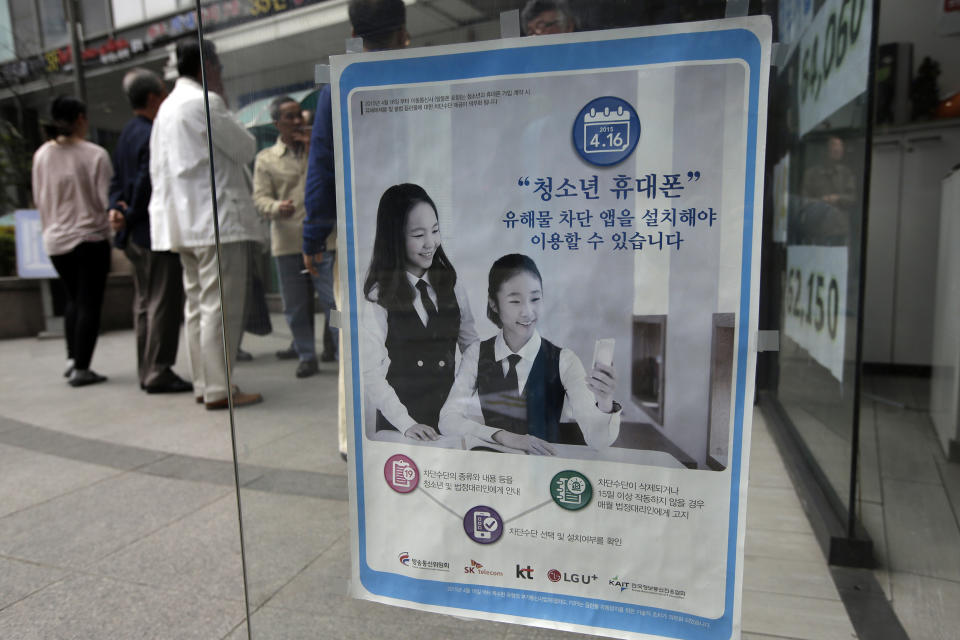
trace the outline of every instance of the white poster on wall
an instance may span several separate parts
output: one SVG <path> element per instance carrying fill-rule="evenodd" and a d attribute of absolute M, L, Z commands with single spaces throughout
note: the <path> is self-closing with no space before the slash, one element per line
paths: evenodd
<path fill-rule="evenodd" d="M 764 148 L 771 27 L 766 16 L 335 57 L 332 62 L 334 128 L 336 132 L 341 273 L 348 326 L 344 328 L 349 401 L 353 595 L 431 611 L 619 637 L 739 638 L 746 479 L 755 360 Z M 710 442 L 711 430 L 728 435 L 723 442 Z"/>
<path fill-rule="evenodd" d="M 784 319 L 786 335 L 803 347 L 818 362 L 828 369 L 837 380 L 842 382 L 845 352 L 848 251 L 846 246 L 788 246 L 787 251 L 787 279 L 784 297 Z"/>
<path fill-rule="evenodd" d="M 798 51 L 798 99 L 799 133 L 801 137 L 836 111 L 866 90 L 868 78 L 873 8 L 873 0 L 827 0 L 806 29 Z"/>

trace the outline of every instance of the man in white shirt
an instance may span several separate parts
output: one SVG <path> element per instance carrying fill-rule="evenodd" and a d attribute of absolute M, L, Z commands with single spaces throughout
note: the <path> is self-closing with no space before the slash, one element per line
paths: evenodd
<path fill-rule="evenodd" d="M 227 351 L 231 365 L 241 337 L 248 268 L 247 241 L 265 241 L 265 233 L 252 200 L 246 166 L 255 156 L 256 140 L 231 114 L 223 97 L 222 66 L 212 43 L 204 41 L 201 59 L 201 45 L 196 40 L 180 42 L 177 47 L 178 80 L 155 117 L 150 142 L 150 171 L 153 188 L 149 206 L 152 250 L 180 253 L 186 299 L 185 324 L 195 396 L 210 410 L 228 408 L 228 394 L 221 321 L 226 327 Z M 204 95 L 201 83 L 202 71 L 206 75 L 209 92 L 209 113 L 212 130 L 214 173 L 220 241 L 220 271 L 222 275 L 223 307 L 220 299 Z M 262 401 L 261 395 L 233 390 L 233 406 L 244 406 Z"/>

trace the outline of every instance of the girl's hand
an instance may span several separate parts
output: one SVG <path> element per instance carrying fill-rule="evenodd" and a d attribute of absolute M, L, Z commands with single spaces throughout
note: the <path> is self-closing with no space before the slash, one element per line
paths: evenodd
<path fill-rule="evenodd" d="M 616 390 L 616 376 L 614 368 L 605 364 L 597 363 L 591 371 L 587 382 L 588 386 L 595 396 L 598 408 L 605 413 L 610 413 L 613 409 L 613 397 Z"/>
<path fill-rule="evenodd" d="M 493 436 L 493 440 L 507 447 L 521 450 L 534 455 L 547 455 L 551 456 L 556 455 L 556 450 L 550 443 L 531 435 L 521 435 L 502 430 L 497 432 Z"/>
<path fill-rule="evenodd" d="M 418 423 L 407 429 L 404 435 L 409 438 L 421 441 L 433 441 L 439 439 L 439 434 L 431 427 L 427 425 Z"/>

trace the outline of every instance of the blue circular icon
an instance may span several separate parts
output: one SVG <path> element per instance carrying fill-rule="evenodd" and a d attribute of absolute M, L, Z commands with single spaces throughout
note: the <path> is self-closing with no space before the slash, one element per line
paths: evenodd
<path fill-rule="evenodd" d="M 590 164 L 601 166 L 610 166 L 620 163 L 632 154 L 639 140 L 641 128 L 639 118 L 634 108 L 626 101 L 616 97 L 607 96 L 594 99 L 583 107 L 574 122 L 572 135 L 575 148 L 582 158 Z"/>

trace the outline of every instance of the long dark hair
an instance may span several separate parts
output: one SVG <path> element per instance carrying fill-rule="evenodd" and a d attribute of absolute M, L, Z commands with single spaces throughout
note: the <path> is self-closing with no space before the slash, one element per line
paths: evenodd
<path fill-rule="evenodd" d="M 365 297 L 371 301 L 370 293 L 377 286 L 377 303 L 389 310 L 409 306 L 413 299 L 413 291 L 405 276 L 405 227 L 410 212 L 418 203 L 428 203 L 437 214 L 436 205 L 421 186 L 405 183 L 392 186 L 383 193 L 378 206 L 376 232 L 371 260 L 363 289 Z M 456 281 L 456 272 L 440 245 L 435 251 L 432 264 L 428 271 L 431 286 L 438 292 L 438 300 L 456 299 L 451 295 Z"/>
<path fill-rule="evenodd" d="M 507 254 L 496 260 L 491 267 L 488 278 L 488 292 L 487 317 L 498 327 L 503 327 L 498 311 L 494 309 L 491 303 L 496 297 L 502 284 L 519 273 L 526 272 L 534 276 L 542 284 L 542 277 L 534 261 L 528 256 L 521 254 Z"/>

